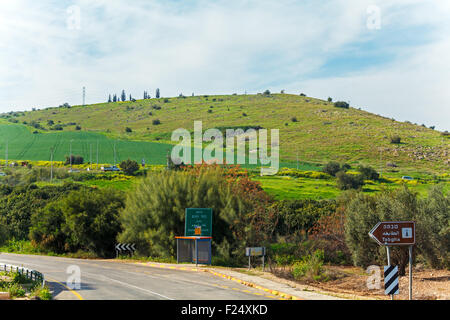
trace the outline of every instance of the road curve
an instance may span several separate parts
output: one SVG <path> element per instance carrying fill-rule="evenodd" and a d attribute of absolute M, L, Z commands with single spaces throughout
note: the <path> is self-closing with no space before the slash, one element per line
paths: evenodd
<path fill-rule="evenodd" d="M 157 268 L 129 263 L 100 260 L 90 260 L 43 256 L 0 253 L 0 263 L 4 263 L 31 268 L 43 273 L 55 299 L 68 300 L 245 300 L 278 299 L 264 291 L 248 287 L 232 281 L 215 276 L 209 273 Z M 69 277 L 77 276 L 75 270 L 80 270 L 80 288 L 73 290 L 67 286 L 67 282 L 71 283 Z"/>

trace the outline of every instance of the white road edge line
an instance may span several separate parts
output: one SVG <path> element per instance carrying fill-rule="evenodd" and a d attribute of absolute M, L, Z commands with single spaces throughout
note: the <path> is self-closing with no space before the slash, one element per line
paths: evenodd
<path fill-rule="evenodd" d="M 150 294 L 159 296 L 168 300 L 176 300 L 153 291 L 138 287 L 124 282 L 101 275 L 100 277 L 105 279 L 108 281 L 116 282 L 117 283 L 126 286 L 136 289 L 146 292 Z M 84 274 L 89 274 L 94 277 L 99 279 L 99 275 L 96 275 L 84 272 Z"/>

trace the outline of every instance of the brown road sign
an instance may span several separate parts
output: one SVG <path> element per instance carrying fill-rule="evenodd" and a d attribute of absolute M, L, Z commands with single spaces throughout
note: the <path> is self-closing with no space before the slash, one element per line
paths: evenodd
<path fill-rule="evenodd" d="M 380 222 L 369 232 L 369 236 L 373 238 L 380 245 L 390 246 L 397 245 L 411 245 L 415 244 L 415 222 L 411 221 L 392 221 L 388 222 Z"/>

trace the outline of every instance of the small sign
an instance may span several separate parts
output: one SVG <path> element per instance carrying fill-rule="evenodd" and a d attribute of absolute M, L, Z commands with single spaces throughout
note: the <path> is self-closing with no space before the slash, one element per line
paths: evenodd
<path fill-rule="evenodd" d="M 384 266 L 384 274 L 385 294 L 388 295 L 398 295 L 399 293 L 399 281 L 398 266 Z"/>
<path fill-rule="evenodd" d="M 211 208 L 186 208 L 185 217 L 185 236 L 203 236 L 212 237 L 212 217 L 213 213 Z"/>
<path fill-rule="evenodd" d="M 373 238 L 380 245 L 390 246 L 397 245 L 415 245 L 415 222 L 411 221 L 393 221 L 391 222 L 380 222 L 369 232 L 369 236 Z"/>
<path fill-rule="evenodd" d="M 246 256 L 250 257 L 251 256 L 265 256 L 265 247 L 247 247 L 246 250 Z"/>

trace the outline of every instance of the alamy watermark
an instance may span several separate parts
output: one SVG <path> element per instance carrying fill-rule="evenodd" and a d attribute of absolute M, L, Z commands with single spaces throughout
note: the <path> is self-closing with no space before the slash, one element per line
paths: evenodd
<path fill-rule="evenodd" d="M 371 5 L 367 7 L 366 12 L 368 16 L 366 21 L 366 25 L 369 30 L 377 30 L 381 29 L 381 8 L 375 5 Z"/>
<path fill-rule="evenodd" d="M 67 29 L 72 30 L 80 30 L 81 28 L 81 10 L 79 6 L 73 5 L 69 7 L 68 7 L 66 11 L 67 15 L 66 23 L 67 27 Z"/>
<path fill-rule="evenodd" d="M 225 129 L 225 138 L 223 132 L 215 128 L 209 129 L 203 132 L 202 121 L 194 121 L 193 145 L 191 133 L 187 130 L 182 128 L 177 129 L 173 132 L 171 137 L 172 141 L 180 142 L 172 149 L 171 155 L 171 159 L 174 164 L 185 164 L 185 165 L 206 163 L 211 164 L 261 164 L 261 175 L 275 175 L 279 169 L 279 129 L 270 129 L 270 154 L 269 156 L 268 137 L 268 129 L 254 129 L 250 128 L 245 131 L 242 129 Z M 203 142 L 209 143 L 203 148 Z M 246 145 L 248 141 L 248 156 Z"/>
<path fill-rule="evenodd" d="M 72 290 L 80 290 L 81 288 L 81 270 L 79 266 L 75 265 L 70 265 L 66 270 L 66 274 L 70 274 L 66 281 L 66 286 Z"/>

